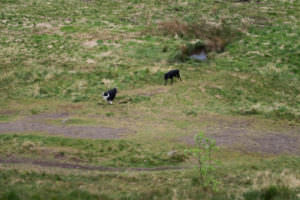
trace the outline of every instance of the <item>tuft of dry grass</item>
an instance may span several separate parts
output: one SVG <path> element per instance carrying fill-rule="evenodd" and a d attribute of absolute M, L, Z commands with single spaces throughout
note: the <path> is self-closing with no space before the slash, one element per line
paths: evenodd
<path fill-rule="evenodd" d="M 237 39 L 241 32 L 234 28 L 230 25 L 225 23 L 225 21 L 221 21 L 220 23 L 207 23 L 204 21 L 189 23 L 176 19 L 172 19 L 158 23 L 158 32 L 171 36 L 176 37 L 180 37 L 190 39 L 197 39 L 205 41 L 206 50 L 209 51 L 223 52 L 226 46 L 227 45 L 234 40 Z"/>
<path fill-rule="evenodd" d="M 192 41 L 182 45 L 178 48 L 178 52 L 175 57 L 176 60 L 185 61 L 189 57 L 194 54 L 198 54 L 204 51 L 207 55 L 210 52 L 215 52 L 220 53 L 224 52 L 227 45 L 232 42 L 238 39 L 241 35 L 241 31 L 227 23 L 223 20 L 217 23 L 208 23 L 203 20 L 199 22 L 185 22 L 177 19 L 173 19 L 157 23 L 159 24 L 157 30 L 161 35 L 161 33 L 166 36 L 179 37 L 185 40 Z M 197 42 L 192 42 L 196 40 Z"/>
<path fill-rule="evenodd" d="M 187 23 L 179 21 L 178 19 L 174 19 L 170 20 L 161 22 L 158 23 L 158 31 L 160 31 L 165 35 L 170 35 L 175 37 L 176 36 L 183 37 L 189 33 L 190 31 L 190 29 Z"/>
<path fill-rule="evenodd" d="M 257 173 L 253 179 L 253 188 L 256 189 L 265 188 L 275 183 L 287 186 L 290 188 L 299 188 L 300 186 L 300 181 L 292 172 L 287 169 L 285 169 L 279 174 L 275 174 L 269 171 L 270 170 L 261 171 L 257 172 Z"/>

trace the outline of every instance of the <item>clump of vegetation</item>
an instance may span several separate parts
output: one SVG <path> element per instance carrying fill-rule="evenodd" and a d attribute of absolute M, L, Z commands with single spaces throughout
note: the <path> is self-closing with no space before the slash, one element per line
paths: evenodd
<path fill-rule="evenodd" d="M 158 23 L 158 30 L 161 31 L 165 35 L 177 36 L 182 37 L 187 34 L 188 30 L 188 27 L 186 23 L 183 23 L 176 19 L 172 20 L 165 21 Z"/>
<path fill-rule="evenodd" d="M 119 97 L 119 103 L 121 104 L 134 103 L 134 104 L 146 101 L 150 101 L 151 97 L 150 96 L 142 95 L 137 95 L 131 96 L 125 95 L 127 96 L 123 96 Z"/>
<path fill-rule="evenodd" d="M 177 19 L 173 19 L 171 20 L 165 21 L 158 23 L 158 31 L 164 35 L 173 36 L 173 37 L 177 36 L 186 39 L 195 39 L 199 38 L 204 39 L 212 39 L 217 37 L 225 39 L 230 41 L 240 35 L 240 32 L 235 29 L 229 24 L 227 24 L 223 19 L 221 22 L 214 24 L 208 23 L 203 20 L 200 20 L 200 22 L 191 21 L 189 22 L 181 21 Z"/>
<path fill-rule="evenodd" d="M 244 196 L 245 200 L 283 200 L 281 199 L 290 200 L 295 200 L 300 199 L 297 197 L 297 193 L 293 190 L 285 186 L 284 186 L 273 185 L 266 188 L 259 190 L 254 190 L 246 192 L 243 196 Z"/>
<path fill-rule="evenodd" d="M 195 43 L 188 43 L 184 45 L 182 45 L 180 49 L 175 55 L 175 60 L 184 61 L 188 60 L 192 55 L 197 54 L 204 52 L 206 54 L 208 50 L 207 51 L 207 47 L 203 42 L 199 41 Z"/>
<path fill-rule="evenodd" d="M 175 57 L 182 61 L 186 60 L 187 56 L 198 53 L 203 51 L 206 53 L 214 51 L 220 53 L 224 51 L 226 46 L 231 42 L 235 40 L 241 36 L 241 32 L 231 26 L 223 21 L 216 25 L 209 24 L 203 21 L 199 22 L 182 22 L 176 19 L 162 22 L 158 23 L 158 30 L 165 35 L 173 36 L 177 36 L 187 40 L 197 39 L 201 41 L 194 43 L 189 43 L 185 44 L 180 47 L 179 52 Z"/>
<path fill-rule="evenodd" d="M 196 146 L 194 148 L 190 149 L 186 149 L 186 153 L 192 156 L 197 160 L 197 164 L 196 169 L 197 173 L 196 177 L 193 177 L 193 181 L 202 185 L 205 187 L 210 187 L 214 190 L 217 190 L 217 186 L 219 182 L 215 178 L 213 173 L 215 172 L 216 168 L 220 163 L 212 158 L 212 154 L 218 150 L 215 140 L 211 139 L 207 137 L 202 133 L 198 133 L 200 134 L 195 135 L 194 141 Z"/>

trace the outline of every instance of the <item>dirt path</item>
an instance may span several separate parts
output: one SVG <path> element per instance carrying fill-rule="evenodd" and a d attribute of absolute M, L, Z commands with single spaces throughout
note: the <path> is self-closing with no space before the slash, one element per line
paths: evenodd
<path fill-rule="evenodd" d="M 53 167 L 69 169 L 91 170 L 103 171 L 114 172 L 135 171 L 154 171 L 175 170 L 179 170 L 186 169 L 185 167 L 167 166 L 163 167 L 143 168 L 136 167 L 124 168 L 111 167 L 99 166 L 84 165 L 68 163 L 65 163 L 53 161 L 49 161 L 35 160 L 26 158 L 14 158 L 4 159 L 0 158 L 0 164 L 27 164 L 39 166 L 44 167 Z"/>
<path fill-rule="evenodd" d="M 248 119 L 235 117 L 230 119 L 226 118 L 220 118 L 205 116 L 202 117 L 204 118 L 199 120 L 203 123 L 207 123 L 207 126 L 202 131 L 206 133 L 207 136 L 214 138 L 219 146 L 245 152 L 251 152 L 276 155 L 277 154 L 283 154 L 300 155 L 300 128 L 299 126 L 291 128 L 290 127 L 275 129 L 271 127 L 268 127 L 264 130 L 255 128 L 256 122 Z M 129 131 L 125 129 L 120 129 L 98 126 L 63 126 L 47 124 L 47 119 L 58 119 L 62 120 L 70 117 L 68 113 L 55 113 L 50 114 L 44 113 L 45 114 L 34 115 L 21 120 L 14 121 L 12 122 L 0 123 L 0 133 L 38 132 L 42 132 L 54 135 L 62 135 L 70 137 L 101 139 L 113 139 L 122 137 L 124 135 L 129 133 Z M 189 144 L 194 144 L 193 137 L 198 131 L 189 130 L 195 133 L 180 139 Z"/>
<path fill-rule="evenodd" d="M 300 155 L 300 127 L 292 127 L 280 128 L 276 130 L 268 128 L 264 130 L 257 128 L 253 127 L 254 122 L 246 119 L 240 120 L 239 119 L 227 120 L 222 119 L 222 120 L 215 119 L 214 123 L 208 125 L 204 128 L 203 132 L 208 136 L 216 140 L 217 145 L 232 149 L 237 150 L 244 152 L 251 152 L 267 154 L 272 155 L 284 154 L 295 155 Z M 194 140 L 193 135 L 185 138 L 185 141 L 189 144 L 194 144 Z"/>
<path fill-rule="evenodd" d="M 71 125 L 64 126 L 52 125 L 45 123 L 45 120 L 50 119 L 63 119 L 69 116 L 67 113 L 57 113 L 55 114 L 43 114 L 37 115 L 21 120 L 10 122 L 4 123 L 0 123 L 0 133 L 9 133 L 32 132 L 44 132 L 53 135 L 62 135 L 70 137 L 100 139 L 113 139 L 118 138 L 127 133 L 128 133 L 128 130 L 124 129 L 111 128 L 99 126 L 69 126 Z"/>

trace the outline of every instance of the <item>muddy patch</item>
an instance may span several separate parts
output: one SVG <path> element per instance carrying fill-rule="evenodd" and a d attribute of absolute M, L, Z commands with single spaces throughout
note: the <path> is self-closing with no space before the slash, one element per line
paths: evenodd
<path fill-rule="evenodd" d="M 101 166 L 81 165 L 79 164 L 67 163 L 52 161 L 35 160 L 26 158 L 0 158 L 0 164 L 28 164 L 35 165 L 43 167 L 53 167 L 71 169 L 89 170 L 108 171 L 112 172 L 133 171 L 157 171 L 174 170 L 178 170 L 187 169 L 183 167 L 171 166 L 158 167 L 150 168 L 140 168 L 136 167 L 124 168 L 111 167 Z"/>
<path fill-rule="evenodd" d="M 9 133 L 17 133 L 36 132 L 40 132 L 47 133 L 51 135 L 63 135 L 69 137 L 81 138 L 102 139 L 114 139 L 126 135 L 129 131 L 125 129 L 104 127 L 100 126 L 62 126 L 46 124 L 44 119 L 55 119 L 64 118 L 70 115 L 67 113 L 54 113 L 50 114 L 46 113 L 44 114 L 34 115 L 23 120 L 19 120 L 11 122 L 0 123 L 0 134 Z"/>
<path fill-rule="evenodd" d="M 207 59 L 207 55 L 204 51 L 199 53 L 193 54 L 191 55 L 190 58 L 198 61 L 205 61 Z"/>

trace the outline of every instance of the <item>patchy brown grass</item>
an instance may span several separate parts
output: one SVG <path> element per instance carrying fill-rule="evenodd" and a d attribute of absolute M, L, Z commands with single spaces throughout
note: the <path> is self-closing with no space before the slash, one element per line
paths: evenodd
<path fill-rule="evenodd" d="M 190 29 L 187 23 L 179 21 L 180 20 L 174 19 L 172 20 L 164 21 L 159 23 L 158 26 L 158 30 L 163 32 L 162 33 L 165 35 L 177 36 L 182 37 L 186 35 L 190 32 Z"/>
<path fill-rule="evenodd" d="M 241 32 L 239 31 L 223 21 L 216 23 L 207 23 L 203 21 L 196 23 L 189 23 L 175 19 L 172 20 L 165 21 L 158 23 L 158 29 L 157 27 L 158 32 L 171 36 L 176 37 L 180 37 L 190 39 L 198 39 L 204 41 L 204 46 L 193 50 L 192 52 L 187 53 L 188 47 L 185 45 L 182 46 L 181 49 L 183 55 L 193 53 L 204 50 L 208 52 L 214 51 L 217 52 L 223 52 L 228 44 L 234 40 L 237 39 Z"/>
<path fill-rule="evenodd" d="M 290 188 L 298 188 L 300 185 L 300 181 L 297 176 L 296 177 L 294 173 L 287 169 L 285 169 L 279 174 L 275 174 L 268 170 L 262 171 L 258 171 L 255 175 L 253 181 L 253 187 L 254 189 L 265 188 L 275 183 L 278 183 L 289 187 Z"/>

